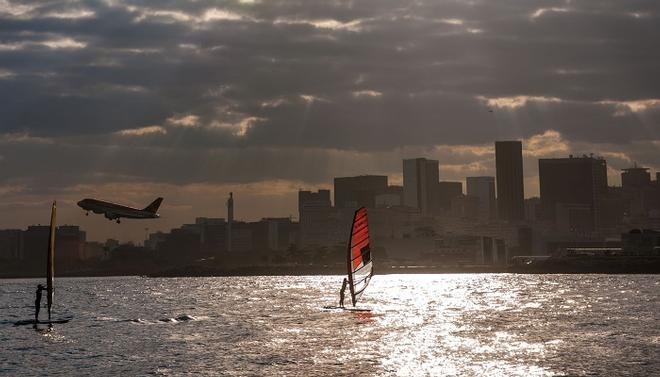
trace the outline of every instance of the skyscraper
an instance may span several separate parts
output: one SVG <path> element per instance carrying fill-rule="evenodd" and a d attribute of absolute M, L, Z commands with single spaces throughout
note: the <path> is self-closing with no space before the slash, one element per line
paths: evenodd
<path fill-rule="evenodd" d="M 539 159 L 539 168 L 541 211 L 542 217 L 553 222 L 563 229 L 576 229 L 593 230 L 598 227 L 601 200 L 607 191 L 607 168 L 605 159 L 588 156 L 576 157 L 570 156 L 569 158 Z"/>
<path fill-rule="evenodd" d="M 524 219 L 524 191 L 523 176 L 522 143 L 519 141 L 495 141 L 496 160 L 497 194 L 497 207 L 499 219 L 507 221 L 519 221 Z"/>
<path fill-rule="evenodd" d="M 340 177 L 334 178 L 334 205 L 338 208 L 356 208 L 362 206 L 373 208 L 375 207 L 375 196 L 387 193 L 388 189 L 388 176 L 366 175 L 362 176 L 348 177 Z"/>
<path fill-rule="evenodd" d="M 647 187 L 651 185 L 651 175 L 648 168 L 639 167 L 635 166 L 631 168 L 622 169 L 621 177 L 622 181 L 622 187 L 625 189 L 636 189 L 644 187 Z"/>
<path fill-rule="evenodd" d="M 335 241 L 333 231 L 335 227 L 334 223 L 336 218 L 334 209 L 331 205 L 330 194 L 330 190 L 322 189 L 317 192 L 305 191 L 299 191 L 298 196 L 299 220 L 300 227 L 299 244 L 304 246 L 313 245 L 325 245 Z"/>
<path fill-rule="evenodd" d="M 437 185 L 435 198 L 437 202 L 437 206 L 440 210 L 449 211 L 452 205 L 452 200 L 462 196 L 463 194 L 462 182 L 441 181 Z"/>
<path fill-rule="evenodd" d="M 411 207 L 419 208 L 423 214 L 429 214 L 433 212 L 436 206 L 435 193 L 439 179 L 439 164 L 437 160 L 428 160 L 425 158 L 416 158 L 403 160 L 404 200 L 404 205 Z"/>
<path fill-rule="evenodd" d="M 475 197 L 479 199 L 478 212 L 479 219 L 495 219 L 496 214 L 495 177 L 482 176 L 480 177 L 466 177 L 467 195 Z"/>

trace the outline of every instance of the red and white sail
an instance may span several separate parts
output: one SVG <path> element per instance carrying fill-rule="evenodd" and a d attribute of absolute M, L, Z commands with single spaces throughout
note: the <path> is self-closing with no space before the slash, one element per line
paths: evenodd
<path fill-rule="evenodd" d="M 368 221 L 366 208 L 362 207 L 355 211 L 349 241 L 347 263 L 349 285 L 351 296 L 353 307 L 369 283 L 373 274 L 373 264 L 371 256 Z"/>

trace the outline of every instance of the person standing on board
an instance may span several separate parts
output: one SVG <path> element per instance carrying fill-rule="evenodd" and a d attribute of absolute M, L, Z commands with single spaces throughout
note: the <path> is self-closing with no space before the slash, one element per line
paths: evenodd
<path fill-rule="evenodd" d="M 44 285 L 38 284 L 36 292 L 35 307 L 35 323 L 39 321 L 38 319 L 40 310 L 41 304 L 42 291 L 44 291 L 48 289 L 43 286 Z"/>
<path fill-rule="evenodd" d="M 343 308 L 344 306 L 345 291 L 348 284 L 348 282 L 347 278 L 344 278 L 340 292 L 340 297 L 339 306 Z"/>

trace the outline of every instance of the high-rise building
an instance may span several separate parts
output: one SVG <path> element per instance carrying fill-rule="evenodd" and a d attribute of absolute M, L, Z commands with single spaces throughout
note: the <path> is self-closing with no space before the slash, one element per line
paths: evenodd
<path fill-rule="evenodd" d="M 462 197 L 463 193 L 462 182 L 440 181 L 436 188 L 436 201 L 437 207 L 441 210 L 445 211 L 449 211 L 452 207 L 452 202 L 454 199 Z"/>
<path fill-rule="evenodd" d="M 318 190 L 318 192 L 303 191 L 299 191 L 298 196 L 299 218 L 299 225 L 300 231 L 298 244 L 302 246 L 317 245 L 327 245 L 335 242 L 336 220 L 335 208 L 332 207 L 330 197 L 330 190 Z"/>
<path fill-rule="evenodd" d="M 656 180 L 655 185 L 651 180 L 651 175 L 648 168 L 639 167 L 635 164 L 633 168 L 622 169 L 621 177 L 622 181 L 622 193 L 625 199 L 626 205 L 626 211 L 630 216 L 638 218 L 640 217 L 644 218 L 660 211 L 660 187 Z"/>
<path fill-rule="evenodd" d="M 499 218 L 506 221 L 519 221 L 524 219 L 524 191 L 523 174 L 522 143 L 519 141 L 495 141 L 497 189 L 497 207 Z"/>
<path fill-rule="evenodd" d="M 363 176 L 347 177 L 342 177 L 334 178 L 334 205 L 338 208 L 357 208 L 362 206 L 374 209 L 376 196 L 387 193 L 388 189 L 388 176 L 364 175 Z"/>
<path fill-rule="evenodd" d="M 298 196 L 298 204 L 300 220 L 304 217 L 304 211 L 317 208 L 327 208 L 331 207 L 330 195 L 330 191 L 322 189 L 316 192 L 306 191 L 299 191 Z"/>
<path fill-rule="evenodd" d="M 478 177 L 466 177 L 466 185 L 467 195 L 475 197 L 479 199 L 478 210 L 478 217 L 481 219 L 495 219 L 496 215 L 495 177 L 482 176 Z"/>
<path fill-rule="evenodd" d="M 586 156 L 580 157 L 545 159 L 539 159 L 539 168 L 541 211 L 542 217 L 553 222 L 561 229 L 595 229 L 599 226 L 600 206 L 602 197 L 607 193 L 607 168 L 605 159 Z M 562 219 L 569 222 L 568 224 L 558 224 Z M 584 216 L 586 210 L 589 216 Z M 590 224 L 584 224 L 586 220 Z"/>
<path fill-rule="evenodd" d="M 439 164 L 437 160 L 429 160 L 425 158 L 418 158 L 403 160 L 404 205 L 420 209 L 423 214 L 429 214 L 433 212 L 437 206 L 435 202 L 435 193 L 439 179 Z"/>
<path fill-rule="evenodd" d="M 624 169 L 622 169 L 621 177 L 622 181 L 622 187 L 625 189 L 636 189 L 644 187 L 647 187 L 651 185 L 651 175 L 648 168 L 644 168 L 635 166 L 635 167 Z"/>

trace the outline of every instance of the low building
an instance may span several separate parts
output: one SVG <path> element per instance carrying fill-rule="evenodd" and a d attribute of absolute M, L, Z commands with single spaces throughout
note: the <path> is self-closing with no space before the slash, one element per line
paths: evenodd
<path fill-rule="evenodd" d="M 104 261 L 109 259 L 109 252 L 102 243 L 98 242 L 86 242 L 84 252 L 83 259 L 86 261 Z"/>
<path fill-rule="evenodd" d="M 19 260 L 23 258 L 23 231 L 18 229 L 7 229 L 5 230 L 0 230 L 0 260 Z"/>
<path fill-rule="evenodd" d="M 433 253 L 428 253 L 423 256 L 433 261 L 447 265 L 466 265 L 481 264 L 482 246 L 482 242 L 481 237 L 469 235 L 458 235 L 449 234 L 435 239 L 434 244 L 435 247 Z"/>
<path fill-rule="evenodd" d="M 57 226 L 55 244 L 56 249 L 55 258 L 58 264 L 75 264 L 85 259 L 86 232 L 80 230 L 79 226 L 69 225 L 63 225 L 58 227 Z"/>
<path fill-rule="evenodd" d="M 629 232 L 622 234 L 621 239 L 622 237 L 623 250 L 626 255 L 660 256 L 660 231 L 645 229 L 634 229 Z"/>

